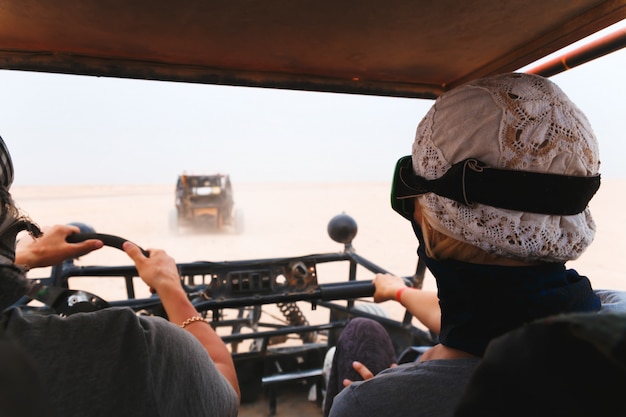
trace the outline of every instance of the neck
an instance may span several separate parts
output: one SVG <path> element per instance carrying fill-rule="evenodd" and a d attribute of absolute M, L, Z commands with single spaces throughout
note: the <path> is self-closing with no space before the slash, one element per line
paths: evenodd
<path fill-rule="evenodd" d="M 428 258 L 425 263 L 436 278 L 442 314 L 440 340 L 443 345 L 478 356 L 482 355 L 491 339 L 531 321 L 553 315 L 572 312 L 598 311 L 600 306 L 599 300 L 593 291 L 588 279 L 579 275 L 573 270 L 566 270 L 564 265 L 559 263 L 521 266 L 501 265 L 482 265 L 453 261 L 438 262 Z"/>
<path fill-rule="evenodd" d="M 593 291 L 589 280 L 573 270 L 566 270 L 564 263 L 543 263 L 535 265 L 500 257 L 498 261 L 490 264 L 479 264 L 450 260 L 438 261 L 426 255 L 424 237 L 417 221 L 413 221 L 412 225 L 419 242 L 418 255 L 424 262 L 437 281 L 439 302 L 441 311 L 441 329 L 438 340 L 446 347 L 477 356 L 482 356 L 488 344 L 492 339 L 531 321 L 553 315 L 565 313 L 599 311 L 600 301 Z M 443 349 L 442 354 L 456 354 Z M 439 354 L 437 349 L 433 354 Z"/>

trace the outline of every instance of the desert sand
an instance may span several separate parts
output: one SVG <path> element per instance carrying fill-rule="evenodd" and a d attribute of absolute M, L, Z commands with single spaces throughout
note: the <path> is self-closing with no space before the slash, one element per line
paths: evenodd
<path fill-rule="evenodd" d="M 168 217 L 174 208 L 174 185 L 145 185 L 14 187 L 12 193 L 18 205 L 42 226 L 58 223 L 82 222 L 91 226 L 98 232 L 122 236 L 144 247 L 163 248 L 179 262 L 203 260 L 214 261 L 304 255 L 313 253 L 341 251 L 344 246 L 331 240 L 327 233 L 327 224 L 336 214 L 345 213 L 353 217 L 358 225 L 358 232 L 353 242 L 356 252 L 391 272 L 400 275 L 411 275 L 416 265 L 416 240 L 408 223 L 392 211 L 389 204 L 389 183 L 370 183 L 234 184 L 235 206 L 244 213 L 244 230 L 242 234 L 184 232 L 177 235 L 171 233 L 168 226 Z M 581 258 L 568 264 L 590 278 L 596 288 L 612 288 L 626 290 L 626 280 L 620 260 L 626 249 L 626 218 L 624 211 L 626 179 L 606 179 L 589 205 L 597 225 L 596 239 Z M 128 257 L 114 249 L 106 248 L 85 257 L 79 263 L 105 265 L 128 264 Z M 432 280 L 427 278 L 425 287 L 434 288 Z"/>
<path fill-rule="evenodd" d="M 341 251 L 344 245 L 332 241 L 327 234 L 327 223 L 337 214 L 346 213 L 355 219 L 359 228 L 352 245 L 357 253 L 392 273 L 405 276 L 413 274 L 416 264 L 416 240 L 408 222 L 393 212 L 389 204 L 389 183 L 359 183 L 239 184 L 233 182 L 236 207 L 243 213 L 244 229 L 242 234 L 198 232 L 171 233 L 167 220 L 174 207 L 174 185 L 55 186 L 41 187 L 19 186 L 13 188 L 12 193 L 18 205 L 41 226 L 77 222 L 88 224 L 98 232 L 121 236 L 145 248 L 163 248 L 179 262 L 234 260 L 292 256 Z M 626 280 L 620 260 L 626 251 L 626 217 L 623 209 L 626 179 L 604 179 L 602 187 L 590 204 L 597 226 L 596 240 L 583 256 L 569 265 L 590 278 L 594 287 L 626 290 Z M 81 265 L 130 265 L 129 259 L 120 251 L 106 247 L 77 261 Z M 97 282 L 80 287 L 108 299 L 123 298 L 123 287 Z M 326 272 L 318 270 L 320 283 L 347 280 L 347 269 L 339 271 L 331 269 Z M 292 406 L 279 399 L 278 415 L 315 414 L 319 411 L 311 402 L 307 410 L 287 412 Z M 267 415 L 267 403 L 242 408 L 241 416 Z M 388 302 L 382 305 L 394 318 L 403 313 L 396 303 Z M 305 313 L 311 322 L 326 319 L 309 308 Z M 423 288 L 435 289 L 434 280 L 428 275 Z M 45 276 L 48 270 L 31 271 L 31 277 Z M 372 274 L 365 271 L 358 279 L 373 279 Z"/>

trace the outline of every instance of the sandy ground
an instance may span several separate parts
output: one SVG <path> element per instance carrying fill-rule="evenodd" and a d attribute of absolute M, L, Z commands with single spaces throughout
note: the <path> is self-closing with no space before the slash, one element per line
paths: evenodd
<path fill-rule="evenodd" d="M 142 246 L 163 248 L 179 262 L 190 262 L 200 260 L 216 261 L 304 255 L 313 253 L 342 251 L 343 246 L 331 240 L 327 233 L 327 224 L 336 214 L 345 213 L 355 218 L 359 228 L 353 243 L 356 252 L 391 272 L 401 275 L 410 275 L 416 266 L 416 240 L 408 223 L 392 211 L 389 205 L 389 185 L 385 183 L 352 183 L 348 184 L 234 184 L 236 207 L 243 212 L 245 226 L 243 234 L 213 233 L 183 233 L 173 236 L 168 227 L 168 217 L 174 207 L 174 187 L 170 185 L 127 186 L 33 187 L 13 187 L 12 193 L 18 205 L 42 226 L 58 223 L 82 222 L 88 224 L 98 232 L 122 236 Z M 626 217 L 623 213 L 626 194 L 626 180 L 604 180 L 601 188 L 590 204 L 597 226 L 596 239 L 580 259 L 568 264 L 589 277 L 596 288 L 626 289 L 623 268 L 619 262 L 626 248 Z M 80 263 L 107 265 L 128 264 L 128 257 L 114 249 L 106 248 L 85 257 Z M 432 280 L 428 278 L 424 286 L 434 288 Z M 344 277 L 327 277 L 331 282 Z"/>
<path fill-rule="evenodd" d="M 344 246 L 331 240 L 327 233 L 327 224 L 336 214 L 345 213 L 356 219 L 359 229 L 353 244 L 356 252 L 388 271 L 400 275 L 412 275 L 416 265 L 416 241 L 408 222 L 393 212 L 389 205 L 389 183 L 351 183 L 343 184 L 234 184 L 235 201 L 244 218 L 244 231 L 240 234 L 229 233 L 185 232 L 172 235 L 167 220 L 174 207 L 174 185 L 14 187 L 12 193 L 18 205 L 42 226 L 58 223 L 82 222 L 91 226 L 98 232 L 121 236 L 147 248 L 163 248 L 179 262 L 234 260 L 292 256 L 342 251 Z M 603 180 L 602 187 L 590 204 L 598 229 L 595 242 L 580 259 L 569 265 L 590 278 L 595 288 L 609 288 L 626 290 L 626 282 L 620 260 L 626 251 L 626 218 L 623 214 L 626 180 Z M 305 400 L 307 393 L 297 392 L 295 397 L 279 396 L 277 415 L 321 415 L 317 406 Z M 127 256 L 116 249 L 106 248 L 81 258 L 77 263 L 83 265 L 130 265 Z M 123 297 L 122 284 L 84 283 L 81 288 L 111 299 Z M 330 269 L 318 271 L 320 283 L 343 281 L 347 278 L 347 269 Z M 242 407 L 241 416 L 262 416 L 268 413 L 267 398 L 262 398 L 255 405 Z M 392 316 L 399 317 L 402 313 L 395 303 L 387 302 L 382 305 Z M 322 322 L 327 318 L 309 310 L 305 313 L 310 322 Z M 427 277 L 423 288 L 434 289 L 433 277 Z M 366 271 L 359 271 L 359 279 L 371 279 L 372 275 Z M 31 271 L 32 276 L 45 276 L 47 270 Z"/>

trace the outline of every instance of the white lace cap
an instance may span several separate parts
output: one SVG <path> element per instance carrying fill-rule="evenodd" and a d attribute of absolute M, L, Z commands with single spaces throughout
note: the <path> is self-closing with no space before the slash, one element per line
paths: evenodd
<path fill-rule="evenodd" d="M 445 93 L 439 97 L 418 126 L 412 152 L 413 167 L 416 174 L 429 179 L 439 178 L 455 163 L 471 157 L 495 167 L 546 173 L 588 176 L 597 174 L 600 166 L 597 140 L 585 115 L 553 82 L 540 76 L 517 73 L 509 73 L 476 80 Z M 545 215 L 500 209 L 478 203 L 470 207 L 430 193 L 418 197 L 426 214 L 437 222 L 431 225 L 440 232 L 495 254 L 521 259 L 562 262 L 578 258 L 593 240 L 596 228 L 588 208 L 578 215 L 566 216 Z"/>

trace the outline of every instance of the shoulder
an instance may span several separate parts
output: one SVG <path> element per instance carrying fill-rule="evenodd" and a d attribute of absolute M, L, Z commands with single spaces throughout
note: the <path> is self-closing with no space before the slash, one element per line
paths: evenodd
<path fill-rule="evenodd" d="M 123 344 L 125 356 L 138 355 L 145 355 L 155 340 L 163 338 L 178 338 L 170 330 L 174 325 L 168 325 L 164 319 L 158 318 L 146 318 L 138 316 L 134 311 L 128 308 L 112 308 L 86 313 L 78 313 L 67 317 L 63 317 L 53 314 L 39 314 L 15 308 L 4 313 L 4 327 L 9 336 L 21 341 L 33 351 L 38 351 L 43 349 L 65 351 L 73 349 L 87 351 L 95 350 L 112 356 Z"/>
<path fill-rule="evenodd" d="M 331 416 L 373 416 L 377 415 L 412 416 L 448 415 L 441 410 L 448 408 L 452 411 L 455 404 L 454 400 L 459 397 L 465 387 L 470 376 L 478 363 L 480 359 L 457 359 L 455 360 L 435 360 L 419 363 L 410 363 L 387 369 L 383 371 L 370 380 L 354 383 L 342 391 L 334 400 Z"/>
<path fill-rule="evenodd" d="M 413 378 L 427 378 L 431 381 L 440 379 L 445 380 L 450 377 L 459 378 L 463 378 L 470 375 L 480 362 L 480 358 L 464 358 L 460 359 L 439 359 L 420 362 L 412 362 L 400 365 L 396 367 L 387 369 L 376 376 L 379 377 L 390 377 L 402 379 Z"/>
<path fill-rule="evenodd" d="M 3 315 L 4 327 L 12 334 L 23 337 L 34 337 L 71 340 L 73 334 L 85 345 L 90 340 L 97 344 L 103 340 L 110 341 L 118 339 L 124 339 L 135 348 L 143 346 L 143 349 L 157 349 L 161 355 L 168 352 L 168 345 L 173 345 L 179 353 L 189 350 L 206 353 L 201 345 L 193 336 L 161 317 L 137 315 L 132 309 L 121 307 L 115 307 L 87 313 L 79 313 L 66 317 L 50 314 L 50 315 L 31 313 L 17 309 L 8 310 Z"/>
<path fill-rule="evenodd" d="M 156 355 L 168 353 L 173 354 L 170 349 L 163 348 L 169 345 L 176 346 L 176 351 L 186 353 L 190 350 L 194 353 L 203 351 L 198 342 L 191 336 L 163 318 L 137 315 L 132 309 L 121 307 L 119 308 L 110 308 L 88 313 L 79 313 L 66 317 L 50 314 L 40 314 L 14 309 L 6 311 L 3 315 L 4 327 L 9 335 L 23 341 L 37 349 L 36 345 L 46 345 L 49 350 L 55 346 L 67 348 L 67 341 L 72 341 L 71 345 L 87 349 L 100 349 L 104 346 L 108 346 L 110 351 L 124 345 L 125 355 Z"/>
<path fill-rule="evenodd" d="M 161 317 L 141 316 L 127 308 L 111 308 L 89 313 L 80 313 L 65 318 L 53 315 L 32 314 L 15 309 L 4 314 L 5 326 L 10 336 L 19 342 L 35 362 L 45 364 L 40 370 L 45 380 L 52 384 L 61 379 L 60 396 L 67 395 L 67 386 L 80 379 L 91 392 L 118 390 L 114 407 L 126 405 L 121 398 L 126 394 L 128 385 L 138 387 L 134 392 L 135 398 L 148 398 L 163 416 L 178 416 L 184 407 L 190 415 L 219 416 L 236 416 L 238 400 L 233 389 L 218 371 L 204 348 L 192 335 Z M 76 366 L 79 361 L 90 366 Z"/>

